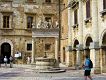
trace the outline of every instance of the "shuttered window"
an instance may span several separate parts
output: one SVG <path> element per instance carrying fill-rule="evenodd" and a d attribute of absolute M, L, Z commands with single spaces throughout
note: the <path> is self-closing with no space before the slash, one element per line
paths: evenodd
<path fill-rule="evenodd" d="M 28 16 L 27 19 L 27 28 L 32 28 L 33 18 L 32 16 Z"/>
<path fill-rule="evenodd" d="M 86 5 L 86 18 L 90 18 L 91 17 L 90 12 L 90 0 L 87 0 Z"/>
<path fill-rule="evenodd" d="M 3 16 L 3 28 L 9 28 L 9 17 L 11 16 Z"/>
<path fill-rule="evenodd" d="M 78 24 L 78 20 L 77 9 L 74 11 L 74 24 Z"/>
<path fill-rule="evenodd" d="M 106 9 L 106 0 L 103 0 L 103 9 Z"/>

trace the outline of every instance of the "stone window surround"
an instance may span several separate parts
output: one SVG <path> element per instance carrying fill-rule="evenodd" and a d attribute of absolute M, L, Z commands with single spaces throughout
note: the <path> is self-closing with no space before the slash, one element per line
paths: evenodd
<path fill-rule="evenodd" d="M 33 18 L 33 16 L 27 16 L 27 28 L 32 28 Z M 30 20 L 29 21 L 29 19 L 30 19 Z"/>
<path fill-rule="evenodd" d="M 32 30 L 32 28 L 27 28 L 27 17 L 29 16 L 33 17 L 33 21 L 32 24 L 33 22 L 36 26 L 36 14 L 34 13 L 25 13 L 26 15 L 25 14 L 26 18 L 26 23 L 25 21 L 26 24 L 25 29 L 28 30 Z M 33 26 L 32 25 L 32 27 L 33 27 Z"/>
<path fill-rule="evenodd" d="M 13 12 L 1 12 L 1 24 L 0 28 L 3 29 L 12 29 L 13 17 L 12 13 L 13 15 Z M 10 16 L 9 19 L 9 28 L 3 28 L 3 16 Z"/>

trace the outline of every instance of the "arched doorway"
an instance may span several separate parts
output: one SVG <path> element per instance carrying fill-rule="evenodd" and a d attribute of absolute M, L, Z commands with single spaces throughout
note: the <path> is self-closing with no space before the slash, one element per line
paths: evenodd
<path fill-rule="evenodd" d="M 5 44 L 4 42 L 1 46 L 1 53 L 2 61 L 3 63 L 3 58 L 6 56 L 8 59 L 8 63 L 9 61 L 9 60 L 11 53 L 11 48 L 10 44 L 5 42 Z"/>
<path fill-rule="evenodd" d="M 79 44 L 79 41 L 77 40 L 74 41 L 73 50 L 73 65 L 76 66 L 77 58 L 77 53 L 76 49 L 78 44 Z"/>
<path fill-rule="evenodd" d="M 102 60 L 102 72 L 104 73 L 105 72 L 106 74 L 106 33 L 105 33 L 102 40 L 102 48 L 101 46 L 102 50 L 102 54 L 101 52 L 102 56 L 102 58 L 101 56 Z"/>
<path fill-rule="evenodd" d="M 89 47 L 91 42 L 93 42 L 92 38 L 90 37 L 88 37 L 86 41 L 86 45 L 85 52 L 85 57 L 86 55 L 90 57 L 90 51 Z"/>

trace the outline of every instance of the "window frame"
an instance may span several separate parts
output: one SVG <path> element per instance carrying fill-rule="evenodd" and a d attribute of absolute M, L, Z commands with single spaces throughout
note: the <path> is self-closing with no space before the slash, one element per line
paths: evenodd
<path fill-rule="evenodd" d="M 32 51 L 32 43 L 27 43 L 26 46 L 26 50 L 28 51 Z M 28 49 L 28 45 L 30 45 L 29 47 Z"/>
<path fill-rule="evenodd" d="M 13 26 L 12 24 L 13 22 L 13 12 L 9 11 L 11 12 L 2 11 L 1 14 L 1 27 L 0 28 L 3 29 L 10 29 L 11 30 Z M 9 16 L 8 24 L 8 28 L 7 25 L 5 28 L 4 25 L 4 21 L 3 17 L 5 16 Z"/>

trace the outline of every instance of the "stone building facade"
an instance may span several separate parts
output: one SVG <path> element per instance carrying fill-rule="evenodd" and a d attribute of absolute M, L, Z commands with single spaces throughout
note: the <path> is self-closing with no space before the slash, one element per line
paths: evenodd
<path fill-rule="evenodd" d="M 70 56 L 66 54 L 66 48 L 68 44 L 68 9 L 66 8 L 68 3 L 68 0 L 64 0 L 62 1 L 61 10 L 62 8 L 61 15 L 61 48 L 60 52 L 61 56 L 60 54 L 61 58 L 61 61 L 63 64 L 70 65 L 68 64 L 69 62 L 68 58 L 69 60 L 68 56 Z M 63 9 L 63 7 L 64 7 L 64 8 Z"/>
<path fill-rule="evenodd" d="M 27 57 L 32 55 L 32 28 L 34 24 L 34 27 L 38 27 L 39 28 L 38 24 L 40 21 L 41 20 L 46 22 L 48 26 L 47 25 L 48 29 L 56 27 L 58 27 L 58 25 L 56 25 L 56 21 L 58 21 L 58 1 L 56 0 L 0 0 L 0 55 L 3 59 L 4 56 L 7 56 L 8 59 L 10 56 L 11 55 L 15 57 L 18 55 L 16 55 L 18 52 L 20 57 L 19 62 L 22 63 L 26 63 L 26 61 Z M 47 51 L 49 55 L 54 55 L 55 49 L 55 39 L 53 38 L 47 38 L 43 37 L 41 38 L 37 38 L 36 42 L 37 44 L 37 48 L 36 46 L 37 52 L 37 56 L 45 55 L 40 53 L 44 53 L 45 49 Z"/>
<path fill-rule="evenodd" d="M 91 60 L 92 60 L 94 65 L 93 72 L 96 73 L 102 73 L 106 72 L 106 40 L 106 9 L 106 0 L 68 0 L 68 18 L 68 35 L 71 35 L 69 36 L 68 37 L 68 45 L 65 47 L 67 48 L 65 52 L 68 56 L 66 56 L 67 59 L 67 57 L 70 59 L 66 61 L 66 66 L 68 62 L 70 64 L 67 66 L 73 66 L 77 67 L 77 68 L 83 64 L 85 58 L 85 54 L 86 55 L 90 56 Z"/>

